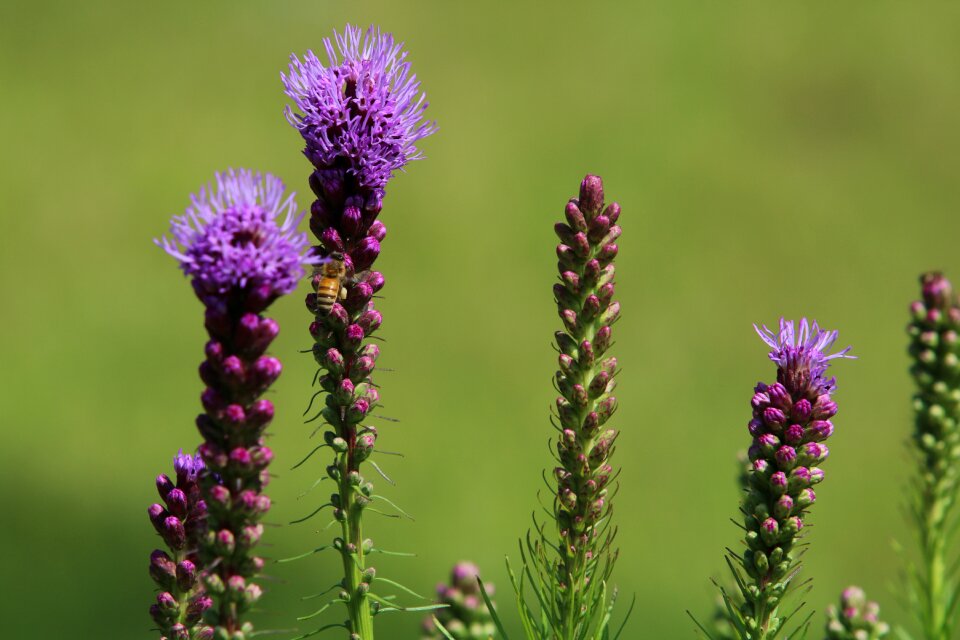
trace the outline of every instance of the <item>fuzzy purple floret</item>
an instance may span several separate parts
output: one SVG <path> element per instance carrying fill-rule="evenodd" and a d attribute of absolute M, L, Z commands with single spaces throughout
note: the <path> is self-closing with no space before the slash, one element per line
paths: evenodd
<path fill-rule="evenodd" d="M 805 378 L 810 386 L 820 394 L 833 392 L 836 386 L 835 378 L 823 377 L 832 359 L 840 358 L 856 359 L 846 354 L 851 350 L 849 346 L 836 353 L 827 354 L 838 337 L 838 331 L 822 331 L 815 320 L 811 326 L 806 318 L 801 319 L 798 332 L 795 327 L 795 323 L 781 318 L 779 324 L 779 331 L 776 333 L 764 325 L 762 328 L 754 325 L 755 330 L 763 341 L 772 349 L 768 357 L 778 365 L 779 369 L 790 376 L 799 376 Z"/>
<path fill-rule="evenodd" d="M 191 197 L 191 204 L 182 216 L 174 216 L 171 223 L 171 238 L 165 237 L 154 242 L 180 262 L 184 273 L 192 278 L 198 294 L 204 301 L 227 297 L 232 291 L 266 287 L 271 298 L 293 292 L 304 273 L 302 265 L 315 262 L 316 258 L 307 254 L 309 244 L 306 233 L 298 232 L 297 227 L 304 214 L 298 212 L 292 194 L 285 197 L 283 181 L 271 175 L 233 169 L 216 174 L 216 187 L 205 187 Z"/>
<path fill-rule="evenodd" d="M 203 460 L 199 454 L 194 455 L 184 454 L 181 448 L 174 457 L 174 468 L 177 476 L 183 478 L 189 482 L 196 482 L 200 473 L 205 467 Z"/>
<path fill-rule="evenodd" d="M 423 122 L 423 114 L 428 105 L 401 43 L 395 43 L 393 36 L 371 26 L 364 32 L 358 27 L 347 25 L 343 34 L 334 33 L 335 45 L 328 37 L 323 40 L 330 65 L 325 65 L 311 50 L 301 59 L 292 54 L 288 74 L 281 74 L 286 93 L 293 101 L 300 114 L 287 106 L 286 113 L 289 122 L 300 131 L 306 143 L 305 153 L 315 166 L 346 168 L 363 187 L 382 188 L 394 173 L 408 162 L 423 157 L 414 143 L 437 130 L 433 122 Z"/>

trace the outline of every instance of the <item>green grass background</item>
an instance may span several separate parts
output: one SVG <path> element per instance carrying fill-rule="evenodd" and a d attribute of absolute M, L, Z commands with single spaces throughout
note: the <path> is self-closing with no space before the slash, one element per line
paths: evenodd
<path fill-rule="evenodd" d="M 379 572 L 426 594 L 459 558 L 475 558 L 498 589 L 509 628 L 518 628 L 502 564 L 530 523 L 544 465 L 554 356 L 554 224 L 585 172 L 599 173 L 623 208 L 617 291 L 624 310 L 614 349 L 623 367 L 620 390 L 622 490 L 615 502 L 623 556 L 614 575 L 622 590 L 639 598 L 627 638 L 685 638 L 693 633 L 684 608 L 709 616 L 724 548 L 737 542 L 734 454 L 746 445 L 751 387 L 774 372 L 750 324 L 806 314 L 839 331 L 861 360 L 837 363 L 839 414 L 804 575 L 815 579 L 808 603 L 819 612 L 850 581 L 863 585 L 896 624 L 909 619 L 899 602 L 903 585 L 890 541 L 912 542 L 900 514 L 910 467 L 903 448 L 911 423 L 904 328 L 919 271 L 941 267 L 959 280 L 960 10 L 948 3 L 865 2 L 789 4 L 668 2 L 384 2 L 308 1 L 13 2 L 0 4 L 0 243 L 2 476 L 0 637 L 7 638 L 149 638 L 147 555 L 157 541 L 145 515 L 156 473 L 168 470 L 177 447 L 195 447 L 203 335 L 200 306 L 172 260 L 150 244 L 213 171 L 242 165 L 273 172 L 303 194 L 309 169 L 297 134 L 284 122 L 280 79 L 289 53 L 322 48 L 321 39 L 346 22 L 377 23 L 406 41 L 441 131 L 421 145 L 428 157 L 392 181 L 382 218 L 390 231 L 379 264 L 387 279 L 382 367 L 383 403 L 403 423 L 382 426 L 380 446 L 407 456 L 381 460 L 398 484 L 385 492 L 417 517 L 415 523 L 370 516 L 367 529 L 379 546 L 418 553 L 417 559 L 377 559 Z M 322 471 L 324 455 L 297 471 L 288 470 L 312 445 L 301 419 L 313 373 L 302 297 L 303 289 L 272 308 L 283 329 L 274 349 L 287 367 L 271 396 L 279 408 L 271 442 L 277 453 L 271 522 L 287 523 L 326 499 L 323 491 L 296 498 Z M 288 629 L 313 605 L 298 599 L 337 580 L 337 558 L 323 556 L 274 568 L 257 627 Z M 332 537 L 313 522 L 268 529 L 268 556 L 291 556 Z M 416 638 L 417 616 L 382 617 L 379 638 Z"/>

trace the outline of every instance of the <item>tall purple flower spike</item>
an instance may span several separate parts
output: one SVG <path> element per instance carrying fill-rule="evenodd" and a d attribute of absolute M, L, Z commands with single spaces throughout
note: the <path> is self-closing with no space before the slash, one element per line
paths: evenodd
<path fill-rule="evenodd" d="M 323 375 L 318 380 L 326 395 L 325 408 L 316 415 L 331 427 L 323 436 L 336 455 L 326 472 L 338 487 L 330 500 L 336 520 L 341 523 L 341 536 L 334 540 L 334 548 L 341 554 L 345 573 L 343 600 L 349 613 L 349 631 L 363 640 L 373 637 L 372 615 L 381 604 L 369 591 L 375 574 L 365 558 L 374 544 L 362 535 L 362 511 L 373 498 L 373 485 L 361 475 L 361 464 L 373 454 L 378 432 L 368 421 L 379 400 L 378 388 L 372 378 L 380 348 L 368 341 L 384 321 L 372 298 L 384 285 L 384 276 L 373 268 L 387 230 L 379 219 L 388 179 L 410 161 L 423 157 L 415 143 L 436 131 L 434 124 L 422 121 L 427 104 L 403 48 L 391 36 L 371 26 L 366 32 L 349 24 L 343 33 L 324 41 L 328 63 L 309 51 L 302 59 L 292 56 L 288 74 L 282 74 L 285 91 L 295 104 L 286 110 L 289 122 L 300 132 L 305 143 L 304 153 L 315 168 L 308 181 L 316 198 L 311 207 L 310 228 L 319 242 L 318 254 L 336 262 L 336 267 L 313 275 L 314 293 L 307 295 L 306 305 L 315 318 L 309 329 L 315 343 L 313 353 Z"/>
<path fill-rule="evenodd" d="M 150 609 L 151 616 L 161 631 L 161 640 L 211 640 L 214 630 L 202 622 L 203 613 L 213 604 L 200 582 L 204 566 L 198 550 L 206 531 L 206 504 L 202 498 L 198 480 L 204 466 L 200 456 L 185 455 L 181 450 L 174 458 L 175 481 L 165 474 L 160 474 L 155 481 L 162 502 L 149 507 L 148 514 L 155 528 L 167 547 L 167 551 L 156 549 L 150 555 L 149 573 L 161 591 Z"/>
<path fill-rule="evenodd" d="M 778 332 L 754 326 L 760 337 L 771 349 L 769 357 L 777 366 L 777 382 L 772 384 L 758 383 L 751 401 L 753 417 L 747 426 L 753 441 L 748 453 L 751 465 L 747 475 L 747 493 L 741 508 L 744 519 L 746 549 L 741 556 L 731 554 L 730 563 L 743 596 L 743 602 L 724 592 L 724 597 L 739 635 L 759 640 L 776 637 L 788 615 L 780 614 L 778 607 L 799 570 L 796 542 L 803 527 L 807 511 L 816 499 L 812 486 L 823 480 L 824 474 L 820 466 L 830 453 L 825 443 L 835 430 L 831 419 L 838 411 L 832 397 L 836 387 L 835 378 L 825 376 L 830 363 L 835 359 L 848 358 L 849 347 L 830 354 L 838 332 L 822 330 L 815 321 L 811 326 L 805 318 L 799 324 L 781 319 Z"/>
<path fill-rule="evenodd" d="M 217 637 L 241 640 L 251 637 L 253 625 L 243 617 L 261 596 L 261 587 L 253 580 L 261 571 L 264 561 L 254 553 L 264 529 L 259 521 L 271 503 L 262 492 L 269 479 L 268 466 L 274 455 L 264 443 L 264 432 L 275 414 L 271 401 L 261 397 L 281 373 L 281 361 L 264 353 L 280 330 L 275 321 L 260 315 L 277 297 L 292 292 L 303 273 L 303 263 L 315 263 L 319 259 L 305 255 L 308 246 L 306 234 L 295 231 L 299 219 L 292 196 L 285 197 L 283 183 L 275 177 L 242 170 L 216 175 L 216 187 L 201 189 L 183 216 L 174 216 L 171 228 L 173 240 L 165 238 L 156 243 L 177 260 L 206 308 L 205 325 L 210 338 L 205 347 L 206 359 L 200 367 L 200 377 L 207 386 L 200 398 L 205 411 L 195 421 L 204 440 L 199 449 L 205 472 L 197 459 L 177 458 L 178 469 L 187 477 L 198 475 L 208 514 L 208 529 L 200 546 L 199 558 L 207 569 L 203 578 L 207 594 L 216 602 L 205 616 Z"/>

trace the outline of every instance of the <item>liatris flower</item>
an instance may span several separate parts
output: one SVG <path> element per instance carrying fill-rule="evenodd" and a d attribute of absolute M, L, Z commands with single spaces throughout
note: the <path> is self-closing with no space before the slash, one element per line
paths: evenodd
<path fill-rule="evenodd" d="M 918 611 L 926 640 L 949 640 L 953 635 L 958 590 L 960 586 L 957 573 L 950 570 L 947 547 L 955 524 L 955 508 L 960 470 L 960 313 L 960 305 L 948 280 L 941 273 L 928 273 L 921 277 L 922 299 L 911 306 L 912 318 L 908 330 L 911 340 L 909 351 L 913 362 L 911 371 L 918 390 L 914 396 L 915 426 L 913 437 L 919 464 L 918 493 L 913 509 L 920 540 L 923 568 L 914 588 L 920 604 Z"/>
<path fill-rule="evenodd" d="M 840 607 L 833 605 L 828 606 L 827 611 L 826 640 L 879 640 L 887 636 L 890 630 L 889 625 L 879 620 L 879 605 L 875 602 L 868 602 L 862 589 L 855 586 L 850 586 L 841 593 Z"/>
<path fill-rule="evenodd" d="M 319 252 L 329 261 L 313 278 L 315 293 L 307 296 L 307 307 L 316 317 L 309 330 L 315 342 L 313 355 L 324 373 L 319 380 L 323 392 L 327 392 L 326 407 L 318 414 L 332 429 L 324 434 L 326 443 L 335 450 L 335 459 L 326 472 L 338 485 L 331 499 L 335 519 L 342 524 L 342 534 L 333 543 L 343 557 L 345 602 L 350 616 L 350 631 L 365 640 L 373 637 L 372 613 L 379 600 L 368 593 L 375 573 L 366 563 L 372 542 L 362 536 L 362 512 L 374 497 L 372 484 L 361 475 L 360 465 L 372 455 L 378 431 L 367 422 L 380 397 L 372 376 L 380 349 L 367 341 L 383 322 L 372 298 L 384 285 L 384 275 L 372 270 L 387 229 L 378 219 L 388 179 L 409 161 L 422 157 L 414 143 L 435 131 L 433 124 L 421 122 L 427 105 L 400 43 L 372 27 L 365 32 L 348 25 L 343 34 L 335 34 L 336 48 L 328 38 L 324 42 L 330 65 L 325 65 L 311 51 L 301 60 L 294 55 L 283 85 L 299 112 L 288 109 L 287 116 L 306 141 L 305 155 L 315 167 L 309 182 L 316 198 L 311 207 L 310 227 L 320 243 Z"/>
<path fill-rule="evenodd" d="M 156 485 L 163 504 L 154 504 L 147 510 L 151 521 L 168 548 L 169 553 L 159 549 L 151 552 L 149 573 L 160 589 L 156 603 L 150 607 L 150 614 L 162 633 L 162 640 L 208 640 L 213 637 L 213 629 L 201 623 L 202 615 L 212 604 L 199 581 L 203 566 L 198 553 L 198 547 L 206 530 L 206 505 L 200 494 L 198 476 L 205 466 L 199 456 L 184 455 L 182 450 L 174 457 L 175 483 L 165 474 L 158 475 Z"/>
<path fill-rule="evenodd" d="M 422 627 L 424 640 L 439 640 L 451 636 L 456 640 L 490 640 L 496 636 L 496 628 L 491 613 L 484 600 L 478 582 L 479 570 L 476 565 L 470 562 L 460 562 L 453 567 L 449 584 L 437 584 L 438 603 L 447 607 L 436 611 L 436 617 L 447 633 L 445 636 L 437 627 L 432 616 L 425 618 Z M 486 583 L 485 588 L 488 597 L 493 595 L 494 589 L 492 584 Z"/>
<path fill-rule="evenodd" d="M 281 362 L 264 353 L 280 329 L 275 321 L 260 315 L 277 297 L 292 292 L 303 273 L 301 263 L 316 261 L 303 255 L 307 245 L 306 235 L 295 230 L 300 219 L 292 195 L 284 198 L 284 185 L 273 176 L 233 170 L 216 176 L 216 188 L 202 189 L 184 215 L 172 219 L 173 238 L 156 242 L 179 261 L 206 309 L 205 323 L 209 336 L 199 376 L 207 386 L 201 397 L 204 411 L 195 421 L 204 441 L 198 450 L 208 471 L 199 474 L 202 494 L 208 510 L 208 529 L 200 551 L 206 590 L 216 603 L 205 615 L 217 638 L 248 639 L 254 627 L 243 616 L 261 596 L 261 588 L 253 579 L 263 567 L 263 560 L 253 553 L 264 531 L 259 521 L 271 502 L 262 492 L 269 479 L 268 466 L 274 455 L 264 443 L 264 430 L 275 415 L 272 401 L 260 397 L 281 373 Z"/>
<path fill-rule="evenodd" d="M 618 553 L 611 548 L 615 532 L 610 525 L 611 508 L 609 486 L 616 473 L 610 463 L 618 432 L 604 426 L 618 407 L 614 391 L 618 360 L 606 356 L 612 339 L 612 325 L 619 317 L 620 303 L 614 301 L 614 260 L 618 250 L 620 206 L 614 202 L 605 207 L 602 178 L 588 174 L 581 183 L 579 197 L 566 204 L 566 222 L 554 226 L 561 243 L 557 248 L 559 281 L 553 289 L 564 330 L 555 334 L 560 366 L 554 382 L 561 395 L 556 401 L 557 459 L 560 465 L 554 469 L 556 492 L 552 507 L 557 530 L 548 533 L 546 526 L 537 525 L 540 536 L 528 539 L 529 568 L 536 569 L 537 580 L 530 583 L 542 610 L 538 616 L 526 605 L 520 607 L 526 629 L 535 629 L 536 638 L 584 638 L 593 624 L 605 625 L 610 616 L 597 616 L 598 610 L 607 608 L 606 585 Z M 514 587 L 522 592 L 521 584 L 515 580 Z"/>
<path fill-rule="evenodd" d="M 753 417 L 748 426 L 753 442 L 748 452 L 752 467 L 748 475 L 749 491 L 742 504 L 746 548 L 742 556 L 732 555 L 730 566 L 740 563 L 743 572 L 733 569 L 745 603 L 739 605 L 731 594 L 724 595 L 733 623 L 742 640 L 765 640 L 777 637 L 787 616 L 780 615 L 778 608 L 800 567 L 795 548 L 807 511 L 816 498 L 812 487 L 825 477 L 819 466 L 830 453 L 824 443 L 835 430 L 831 420 L 838 410 L 832 397 L 836 380 L 825 376 L 831 360 L 848 357 L 849 347 L 837 353 L 828 353 L 837 337 L 837 331 L 822 331 L 815 322 L 810 326 L 804 318 L 796 332 L 794 322 L 781 319 L 778 332 L 755 327 L 762 340 L 771 347 L 770 359 L 777 364 L 777 382 L 769 385 L 759 382 L 752 399 Z"/>

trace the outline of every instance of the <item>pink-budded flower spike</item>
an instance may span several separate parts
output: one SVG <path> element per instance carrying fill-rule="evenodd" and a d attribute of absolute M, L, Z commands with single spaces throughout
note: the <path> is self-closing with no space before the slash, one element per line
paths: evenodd
<path fill-rule="evenodd" d="M 323 43 L 327 59 L 323 61 L 311 51 L 301 58 L 295 55 L 282 78 L 286 94 L 293 102 L 286 116 L 305 141 L 304 154 L 314 167 L 308 181 L 316 198 L 310 209 L 310 228 L 317 240 L 316 254 L 324 261 L 315 271 L 305 305 L 314 318 L 308 329 L 314 342 L 313 355 L 320 368 L 316 380 L 325 399 L 309 405 L 318 407 L 311 419 L 326 425 L 325 442 L 334 452 L 334 461 L 325 470 L 337 487 L 328 503 L 341 531 L 333 546 L 341 554 L 345 573 L 341 600 L 349 613 L 348 632 L 361 640 L 373 638 L 373 616 L 385 601 L 371 583 L 367 555 L 373 543 L 362 536 L 362 514 L 374 498 L 373 485 L 364 474 L 377 463 L 369 460 L 375 453 L 378 430 L 372 423 L 379 405 L 380 389 L 373 379 L 380 348 L 373 340 L 384 319 L 375 301 L 386 280 L 375 267 L 386 236 L 386 226 L 379 219 L 389 179 L 409 162 L 422 158 L 417 142 L 436 131 L 433 124 L 422 120 L 427 104 L 402 44 L 372 25 L 367 31 L 350 25 Z"/>
<path fill-rule="evenodd" d="M 438 584 L 436 589 L 437 603 L 444 606 L 436 611 L 435 615 L 443 629 L 438 628 L 433 615 L 428 615 L 422 622 L 422 640 L 442 640 L 451 636 L 456 640 L 490 640 L 496 638 L 497 630 L 489 609 L 482 595 L 478 581 L 479 575 L 479 568 L 473 562 L 459 562 L 452 569 L 449 582 Z M 492 597 L 495 587 L 487 582 L 484 586 L 488 597 Z"/>
<path fill-rule="evenodd" d="M 200 581 L 204 566 L 198 550 L 206 532 L 206 505 L 201 495 L 199 478 L 205 466 L 199 455 L 184 454 L 181 450 L 174 458 L 174 479 L 163 473 L 155 478 L 160 501 L 148 507 L 148 516 L 167 549 L 155 549 L 150 556 L 149 572 L 160 591 L 150 609 L 150 613 L 161 634 L 161 640 L 211 640 L 214 629 L 202 622 L 203 614 L 213 604 Z"/>
<path fill-rule="evenodd" d="M 826 640 L 880 640 L 887 637 L 890 631 L 889 625 L 879 619 L 880 608 L 876 602 L 868 601 L 863 590 L 855 586 L 851 586 L 842 591 L 839 606 L 831 604 L 827 607 Z"/>
<path fill-rule="evenodd" d="M 300 215 L 291 195 L 285 195 L 283 184 L 275 177 L 244 170 L 217 174 L 215 184 L 193 196 L 185 214 L 172 218 L 172 238 L 156 242 L 178 261 L 205 307 L 205 327 L 209 336 L 199 374 L 206 387 L 200 398 L 203 410 L 195 422 L 203 440 L 197 458 L 177 457 L 177 476 L 197 479 L 207 511 L 207 526 L 197 552 L 204 590 L 213 603 L 203 616 L 215 637 L 242 640 L 252 637 L 253 625 L 246 617 L 263 592 L 256 581 L 264 563 L 256 551 L 264 530 L 260 520 L 270 507 L 270 499 L 263 494 L 273 453 L 264 440 L 264 432 L 275 414 L 272 402 L 262 396 L 281 373 L 281 361 L 265 353 L 280 329 L 274 320 L 261 315 L 274 300 L 294 290 L 306 264 L 318 262 L 308 254 L 307 235 L 296 230 Z M 181 533 L 172 520 L 163 523 L 171 539 L 179 540 Z M 171 502 L 166 509 L 177 515 Z"/>
<path fill-rule="evenodd" d="M 957 495 L 960 478 L 960 336 L 960 303 L 948 279 L 938 271 L 922 275 L 920 280 L 921 298 L 910 306 L 911 319 L 908 326 L 911 372 L 915 385 L 913 401 L 914 414 L 913 447 L 917 467 L 912 509 L 921 549 L 921 565 L 909 573 L 917 578 L 911 585 L 918 617 L 926 638 L 945 639 L 951 637 L 956 617 L 956 594 L 960 586 L 956 572 L 949 569 L 952 564 L 951 533 L 957 525 Z"/>
<path fill-rule="evenodd" d="M 618 252 L 620 204 L 605 204 L 602 178 L 588 174 L 580 184 L 579 197 L 569 200 L 564 211 L 565 221 L 553 226 L 560 242 L 556 249 L 558 277 L 552 289 L 562 329 L 554 334 L 559 366 L 553 382 L 558 393 L 551 420 L 557 432 L 555 450 L 556 466 L 549 475 L 555 492 L 552 503 L 553 524 L 535 523 L 539 535 L 528 535 L 524 551 L 528 574 L 535 576 L 535 598 L 515 584 L 520 599 L 528 601 L 521 608 L 521 616 L 539 606 L 541 614 L 527 620 L 541 638 L 572 638 L 601 637 L 609 621 L 607 596 L 615 592 L 609 581 L 618 553 L 613 547 L 615 528 L 611 525 L 613 488 L 618 471 L 611 464 L 619 432 L 608 423 L 618 406 L 614 392 L 619 372 L 618 360 L 609 352 L 613 341 L 613 327 L 619 318 L 622 305 L 615 299 L 615 258 Z"/>
<path fill-rule="evenodd" d="M 750 401 L 752 416 L 746 428 L 753 441 L 748 451 L 750 466 L 745 478 L 746 495 L 741 506 L 746 546 L 741 555 L 731 553 L 730 562 L 740 589 L 740 594 L 724 593 L 732 624 L 741 639 L 765 640 L 777 637 L 790 613 L 781 611 L 779 606 L 799 570 L 799 555 L 796 548 L 809 511 L 817 498 L 813 487 L 824 479 L 822 465 L 830 453 L 825 441 L 832 435 L 837 407 L 832 397 L 836 387 L 835 378 L 826 376 L 828 368 L 835 359 L 850 358 L 849 347 L 835 352 L 831 351 L 838 334 L 802 319 L 798 324 L 781 318 L 778 331 L 755 327 L 762 340 L 770 347 L 769 357 L 777 366 L 776 383 L 757 383 Z"/>

